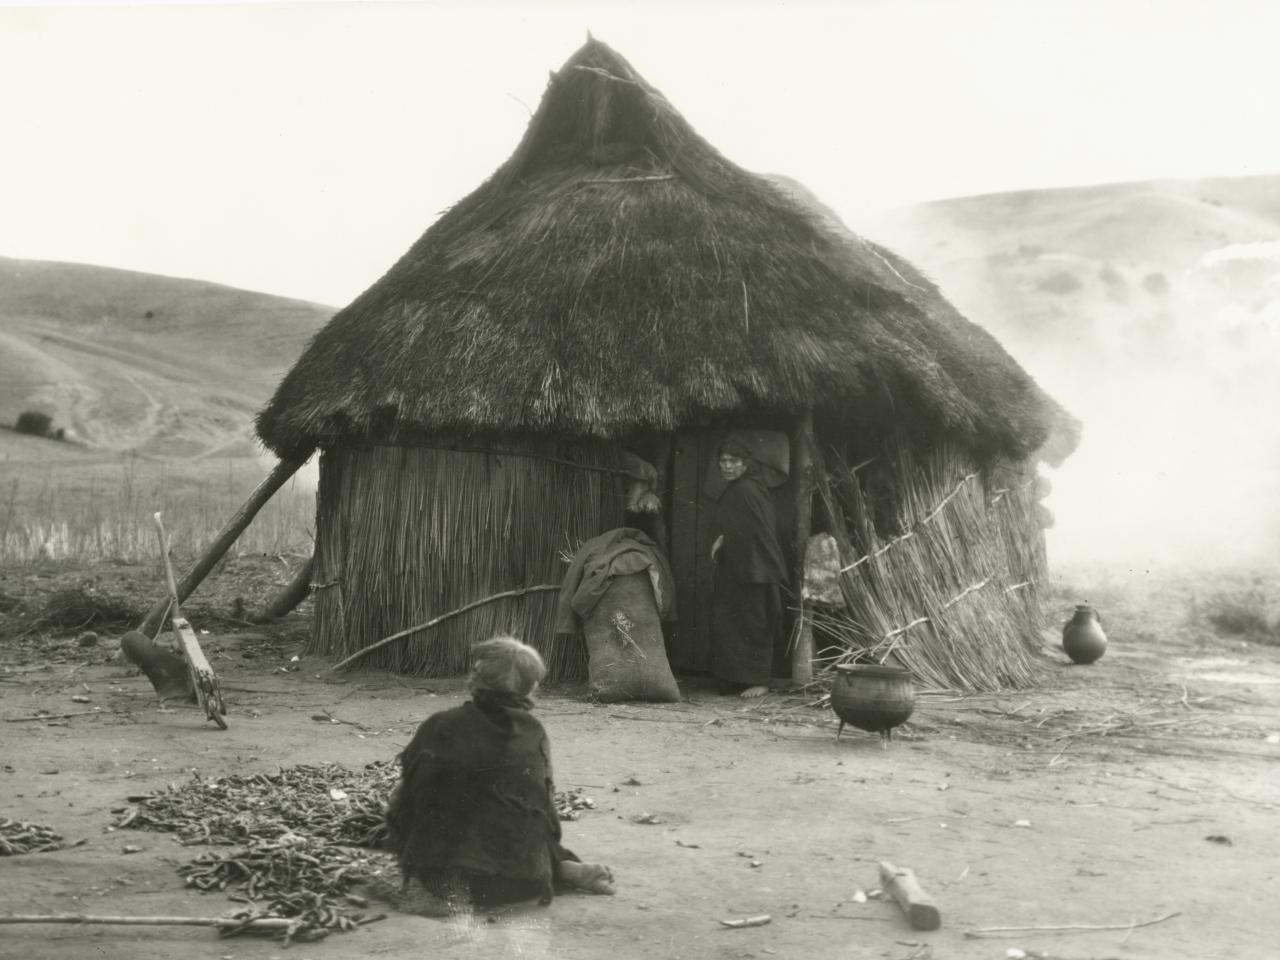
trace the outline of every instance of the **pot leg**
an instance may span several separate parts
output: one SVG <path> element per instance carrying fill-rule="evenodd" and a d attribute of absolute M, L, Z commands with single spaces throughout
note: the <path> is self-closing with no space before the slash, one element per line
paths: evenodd
<path fill-rule="evenodd" d="M 845 723 L 846 722 L 842 719 L 839 724 L 837 732 L 837 740 L 839 739 Z"/>

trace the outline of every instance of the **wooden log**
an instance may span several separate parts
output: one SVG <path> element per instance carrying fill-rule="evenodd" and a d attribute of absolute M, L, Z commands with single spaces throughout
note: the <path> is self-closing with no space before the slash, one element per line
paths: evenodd
<path fill-rule="evenodd" d="M 222 529 L 198 561 L 176 586 L 177 597 L 179 604 L 191 594 L 249 524 L 267 501 L 305 462 L 305 458 L 297 460 L 282 460 L 251 494 L 244 504 Z M 138 629 L 147 636 L 154 638 L 157 634 L 170 604 L 168 594 L 155 603 Z"/>
<path fill-rule="evenodd" d="M 282 618 L 298 606 L 310 592 L 315 561 L 314 553 L 295 575 L 288 585 L 270 601 L 261 608 L 250 615 L 249 620 L 254 623 L 265 623 Z"/>
<path fill-rule="evenodd" d="M 794 636 L 794 645 L 792 649 L 792 680 L 796 685 L 808 683 L 812 680 L 813 620 L 812 603 L 801 595 Z"/>
<path fill-rule="evenodd" d="M 898 867 L 887 861 L 879 861 L 880 882 L 883 889 L 895 899 L 905 914 L 911 927 L 916 930 L 929 931 L 938 929 L 941 925 L 940 911 L 932 899 L 924 890 L 911 869 Z"/>
<path fill-rule="evenodd" d="M 794 563 L 793 594 L 801 603 L 800 620 L 792 653 L 792 681 L 797 684 L 809 683 L 812 679 L 813 642 L 811 618 L 807 616 L 801 599 L 803 595 L 805 546 L 811 532 L 812 520 L 813 476 L 813 419 L 811 410 L 807 410 L 796 419 L 791 436 L 791 464 L 795 498 Z"/>

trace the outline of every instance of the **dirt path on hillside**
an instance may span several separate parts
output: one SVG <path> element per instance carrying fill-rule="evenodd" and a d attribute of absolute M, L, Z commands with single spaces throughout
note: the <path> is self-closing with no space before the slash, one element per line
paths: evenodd
<path fill-rule="evenodd" d="M 93 449 L 114 451 L 160 449 L 195 458 L 206 458 L 231 449 L 240 450 L 252 444 L 251 419 L 261 399 L 235 386 L 236 380 L 208 357 L 184 355 L 160 338 L 143 343 L 97 339 L 83 329 L 68 333 L 55 325 L 34 321 L 24 326 L 15 322 L 8 331 L 0 331 L 0 347 L 22 357 L 23 370 L 14 373 L 23 397 L 6 396 L 8 403 L 47 410 L 68 435 Z"/>
<path fill-rule="evenodd" d="M 357 932 L 292 946 L 177 927 L 0 927 L 0 958 L 319 958 L 397 956 L 583 958 L 1004 958 L 1010 948 L 1057 958 L 1260 958 L 1272 956 L 1280 925 L 1271 904 L 1280 901 L 1280 650 L 1205 635 L 1165 601 L 1185 588 L 1175 583 L 1140 595 L 1102 597 L 1113 647 L 1094 668 L 1068 667 L 1052 649 L 1042 689 L 982 697 L 923 695 L 909 728 L 886 751 L 869 735 L 847 733 L 837 742 L 833 718 L 809 697 L 773 695 L 752 706 L 685 684 L 686 700 L 669 706 L 588 704 L 575 687 L 547 691 L 537 708 L 553 739 L 560 787 L 583 789 L 598 805 L 565 827 L 569 846 L 615 868 L 616 897 L 561 896 L 550 908 L 517 908 L 471 919 L 435 920 L 397 914 Z M 221 895 L 185 891 L 174 867 L 199 853 L 168 835 L 109 829 L 126 796 L 189 778 L 326 761 L 355 767 L 394 756 L 424 716 L 461 702 L 460 683 L 359 674 L 331 680 L 317 661 L 292 662 L 306 623 L 297 618 L 270 632 L 208 634 L 203 642 L 227 689 L 231 730 L 219 734 L 188 709 L 157 710 L 146 681 L 111 658 L 111 645 L 83 650 L 66 641 L 0 641 L 0 720 L 102 708 L 92 716 L 0 724 L 0 815 L 49 824 L 82 846 L 0 860 L 0 912 L 214 915 L 235 906 Z M 879 858 L 914 868 L 942 907 L 943 928 L 933 933 L 912 932 L 893 903 L 857 897 L 876 888 Z M 973 939 L 965 933 L 993 926 L 1129 925 L 1174 915 L 1148 927 Z M 718 921 L 764 914 L 773 918 L 767 926 L 726 930 Z M 345 723 L 315 722 L 325 710 Z"/>

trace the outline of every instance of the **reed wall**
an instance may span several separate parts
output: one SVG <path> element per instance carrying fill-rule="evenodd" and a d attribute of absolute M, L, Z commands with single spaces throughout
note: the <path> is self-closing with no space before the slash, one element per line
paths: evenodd
<path fill-rule="evenodd" d="M 841 586 L 847 609 L 817 613 L 815 624 L 828 645 L 819 655 L 828 663 L 898 660 L 925 686 L 972 691 L 1029 686 L 1036 682 L 1041 622 L 1040 597 L 1047 571 L 1043 532 L 1036 511 L 1038 488 L 1033 464 L 1001 462 L 979 470 L 961 451 L 945 443 L 923 452 L 892 439 L 877 457 L 853 467 L 829 450 L 826 471 L 819 471 L 818 489 L 842 554 Z M 873 505 L 873 491 L 893 490 L 887 525 L 883 500 Z"/>
<path fill-rule="evenodd" d="M 571 555 L 582 541 L 624 523 L 623 488 L 617 472 L 617 449 L 610 444 L 523 438 L 466 444 L 466 449 L 422 446 L 341 446 L 322 450 L 316 533 L 314 651 L 336 658 L 346 656 L 382 638 L 497 593 L 535 585 L 560 583 L 566 568 L 562 555 Z M 500 632 L 511 632 L 542 652 L 552 680 L 581 677 L 586 670 L 581 638 L 556 638 L 554 626 L 557 593 L 545 591 L 490 602 L 369 655 L 362 664 L 403 673 L 437 676 L 460 675 L 469 668 L 469 645 Z"/>

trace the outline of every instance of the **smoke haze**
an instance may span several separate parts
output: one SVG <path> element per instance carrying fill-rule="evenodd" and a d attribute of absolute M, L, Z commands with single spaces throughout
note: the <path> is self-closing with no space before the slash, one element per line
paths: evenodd
<path fill-rule="evenodd" d="M 1133 184 L 943 201 L 899 213 L 883 226 L 889 242 L 927 269 L 964 313 L 992 331 L 1052 395 L 1084 423 L 1081 446 L 1058 470 L 1046 470 L 1054 489 L 1045 502 L 1057 519 L 1047 538 L 1052 561 L 1122 564 L 1130 567 L 1271 564 L 1280 554 L 1280 275 L 1280 223 L 1262 198 L 1274 196 L 1280 177 L 1244 180 Z"/>

